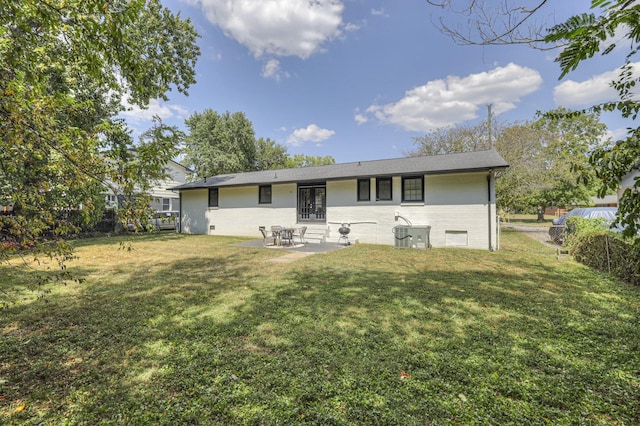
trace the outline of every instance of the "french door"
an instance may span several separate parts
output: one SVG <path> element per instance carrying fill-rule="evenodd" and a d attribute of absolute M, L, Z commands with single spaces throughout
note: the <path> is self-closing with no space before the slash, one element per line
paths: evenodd
<path fill-rule="evenodd" d="M 298 199 L 297 216 L 298 222 L 326 222 L 326 185 L 320 185 L 298 186 Z"/>

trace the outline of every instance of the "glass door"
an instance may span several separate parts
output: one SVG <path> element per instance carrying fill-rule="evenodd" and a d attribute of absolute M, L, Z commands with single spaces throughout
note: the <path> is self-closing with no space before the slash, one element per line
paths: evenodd
<path fill-rule="evenodd" d="M 312 186 L 302 186 L 298 187 L 298 222 L 326 222 L 326 185 L 314 185 Z"/>

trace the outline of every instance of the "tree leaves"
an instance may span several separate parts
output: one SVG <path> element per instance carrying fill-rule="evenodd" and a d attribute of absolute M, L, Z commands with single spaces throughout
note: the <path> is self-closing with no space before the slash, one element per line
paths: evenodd
<path fill-rule="evenodd" d="M 0 3 L 0 197 L 3 205 L 13 205 L 14 215 L 0 215 L 0 240 L 36 248 L 29 253 L 54 256 L 63 262 L 67 259 L 67 249 L 61 244 L 49 244 L 98 219 L 103 213 L 105 183 L 127 181 L 123 186 L 131 194 L 146 187 L 163 172 L 166 162 L 173 157 L 182 136 L 177 130 L 158 123 L 142 139 L 139 158 L 119 155 L 135 147 L 134 139 L 121 136 L 127 132 L 122 123 L 113 119 L 122 108 L 120 98 L 126 92 L 131 103 L 143 107 L 153 98 L 166 98 L 166 93 L 173 88 L 185 93 L 195 81 L 195 62 L 200 51 L 195 42 L 197 34 L 190 23 L 162 6 L 159 0 L 54 0 L 33 2 L 6 0 Z M 145 213 L 136 204 L 123 216 Z"/>
<path fill-rule="evenodd" d="M 597 18 L 593 15 L 586 19 L 584 15 L 571 18 L 565 23 L 550 29 L 547 41 L 565 40 L 569 45 L 557 56 L 561 67 L 561 78 L 570 71 L 575 69 L 585 60 L 592 57 L 604 46 L 603 55 L 611 52 L 616 45 L 612 37 L 619 30 L 624 31 L 625 37 L 631 46 L 636 46 L 640 40 L 640 4 L 626 0 L 609 1 L 601 0 L 592 0 L 592 10 L 599 10 L 600 14 Z M 629 128 L 627 137 L 610 144 L 594 147 L 589 158 L 589 163 L 595 170 L 595 175 L 601 182 L 599 193 L 601 196 L 609 192 L 616 191 L 622 179 L 640 164 L 640 150 L 638 140 L 640 128 Z M 640 106 L 636 96 L 636 86 L 640 79 L 632 60 L 638 51 L 633 47 L 626 56 L 625 62 L 619 69 L 618 78 L 611 83 L 618 93 L 619 100 L 595 105 L 588 110 L 596 112 L 607 111 L 618 111 L 623 118 L 637 119 Z M 618 201 L 618 224 L 625 226 L 624 235 L 634 239 L 640 246 L 640 204 L 638 200 L 640 192 L 640 181 L 636 180 L 632 186 L 624 191 Z"/>

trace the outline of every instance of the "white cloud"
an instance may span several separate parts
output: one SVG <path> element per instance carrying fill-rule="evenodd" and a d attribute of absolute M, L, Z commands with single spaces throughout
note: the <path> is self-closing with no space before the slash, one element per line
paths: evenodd
<path fill-rule="evenodd" d="M 379 16 L 388 17 L 389 15 L 385 12 L 384 8 L 380 8 L 382 9 L 371 9 L 371 12 L 370 12 L 372 16 Z"/>
<path fill-rule="evenodd" d="M 367 116 L 359 113 L 355 115 L 354 118 L 358 125 L 360 125 L 368 122 L 369 120 Z"/>
<path fill-rule="evenodd" d="M 554 88 L 554 100 L 557 105 L 568 107 L 575 107 L 613 101 L 620 98 L 618 94 L 611 84 L 614 80 L 619 79 L 620 69 L 618 69 L 593 76 L 587 80 L 580 82 L 572 80 L 568 80 L 561 83 Z M 640 63 L 633 63 L 632 65 L 636 78 L 640 77 Z"/>
<path fill-rule="evenodd" d="M 225 34 L 247 47 L 257 58 L 265 55 L 282 56 L 296 56 L 305 59 L 322 50 L 322 45 L 341 36 L 343 4 L 340 0 L 217 0 L 198 0 L 207 19 L 222 29 Z"/>
<path fill-rule="evenodd" d="M 188 117 L 189 112 L 183 105 L 164 103 L 156 99 L 154 99 L 149 102 L 148 108 L 142 109 L 137 106 L 132 105 L 123 100 L 121 103 L 126 108 L 119 115 L 135 123 L 139 123 L 145 121 L 151 121 L 155 115 L 163 120 L 172 119 L 170 118 L 184 119 Z"/>
<path fill-rule="evenodd" d="M 354 23 L 348 22 L 350 23 L 345 24 L 344 29 L 345 31 L 350 32 L 356 31 L 360 29 L 361 27 L 358 25 Z"/>
<path fill-rule="evenodd" d="M 264 65 L 262 71 L 262 76 L 265 78 L 270 78 L 279 81 L 283 78 L 289 78 L 290 74 L 281 70 L 279 61 L 275 59 L 269 59 Z"/>
<path fill-rule="evenodd" d="M 611 140 L 616 141 L 624 138 L 628 136 L 628 129 L 626 128 L 617 128 L 615 129 L 608 129 L 606 132 L 604 140 L 606 141 Z"/>
<path fill-rule="evenodd" d="M 300 129 L 296 129 L 289 135 L 287 139 L 287 143 L 293 146 L 299 146 L 306 142 L 314 142 L 318 143 L 326 140 L 335 134 L 335 131 L 321 128 L 315 124 L 309 124 L 306 128 Z"/>
<path fill-rule="evenodd" d="M 449 76 L 445 79 L 435 80 L 406 92 L 404 97 L 396 102 L 384 105 L 372 105 L 367 108 L 367 112 L 384 124 L 393 124 L 410 131 L 426 132 L 476 118 L 478 109 L 492 103 L 494 113 L 498 115 L 514 108 L 521 98 L 538 90 L 542 82 L 540 74 L 534 70 L 511 63 L 503 67 L 498 67 L 487 72 L 469 75 L 465 77 Z"/>

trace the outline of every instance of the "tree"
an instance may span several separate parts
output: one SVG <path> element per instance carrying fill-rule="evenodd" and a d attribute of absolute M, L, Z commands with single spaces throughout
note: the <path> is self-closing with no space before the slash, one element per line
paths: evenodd
<path fill-rule="evenodd" d="M 591 0 L 591 11 L 570 17 L 565 22 L 548 28 L 543 24 L 528 25 L 549 1 L 541 0 L 531 7 L 520 6 L 517 2 L 503 2 L 502 10 L 492 12 L 485 9 L 485 3 L 472 0 L 462 0 L 464 13 L 472 17 L 467 26 L 470 30 L 464 33 L 453 28 L 441 21 L 441 29 L 460 44 L 503 44 L 526 43 L 535 47 L 548 49 L 557 48 L 562 49 L 556 60 L 560 66 L 560 79 L 597 54 L 608 55 L 621 43 L 629 44 L 630 48 L 612 85 L 618 92 L 618 100 L 594 105 L 583 112 L 617 111 L 623 118 L 635 119 L 640 111 L 640 101 L 633 96 L 633 90 L 640 78 L 633 70 L 633 60 L 639 51 L 635 48 L 640 40 L 640 7 L 635 0 Z M 638 166 L 640 160 L 639 127 L 630 127 L 626 138 L 595 148 L 589 158 L 589 163 L 595 170 L 595 175 L 600 181 L 599 196 L 615 190 L 624 176 Z M 625 227 L 624 235 L 635 239 L 636 246 L 640 249 L 640 180 L 636 180 L 633 186 L 625 191 L 619 200 L 617 222 Z M 427 0 L 431 4 L 452 9 L 454 0 Z"/>
<path fill-rule="evenodd" d="M 185 122 L 190 133 L 186 136 L 185 157 L 184 162 L 192 167 L 198 176 L 202 177 L 222 174 L 274 169 L 302 167 L 331 164 L 336 163 L 332 156 L 318 157 L 297 154 L 292 157 L 288 155 L 287 148 L 268 138 L 260 138 L 256 139 L 251 121 L 241 112 L 220 114 L 210 109 L 206 109 L 203 113 L 193 113 Z"/>
<path fill-rule="evenodd" d="M 504 212 L 538 211 L 539 201 L 536 192 L 548 183 L 540 181 L 545 180 L 545 160 L 541 132 L 533 127 L 531 122 L 524 122 L 505 126 L 496 141 L 496 148 L 509 165 L 508 169 L 499 173 L 496 182 L 496 204 Z"/>
<path fill-rule="evenodd" d="M 286 162 L 286 168 L 292 168 L 307 167 L 327 165 L 335 164 L 335 159 L 331 156 L 310 156 L 302 154 L 296 154 L 293 156 L 288 158 Z"/>
<path fill-rule="evenodd" d="M 541 115 L 532 127 L 539 134 L 542 159 L 539 180 L 541 184 L 534 192 L 538 207 L 538 220 L 544 220 L 544 210 L 552 205 L 565 207 L 577 204 L 588 204 L 591 197 L 595 192 L 591 181 L 587 182 L 578 180 L 574 170 L 587 170 L 589 152 L 604 138 L 606 126 L 599 121 L 599 114 L 595 113 L 576 115 L 565 109 L 561 108 Z"/>
<path fill-rule="evenodd" d="M 147 229 L 151 212 L 151 200 L 150 189 L 157 182 L 167 178 L 166 169 L 167 159 L 175 158 L 179 152 L 178 147 L 184 139 L 184 134 L 174 126 L 164 125 L 157 116 L 153 121 L 153 127 L 142 134 L 134 148 L 131 131 L 124 126 L 112 126 L 109 132 L 104 135 L 108 141 L 109 149 L 100 152 L 104 159 L 116 167 L 106 167 L 105 176 L 105 183 L 118 198 L 118 213 L 120 223 L 124 225 L 133 224 L 139 224 L 141 229 Z"/>
<path fill-rule="evenodd" d="M 604 134 L 605 126 L 599 122 L 599 114 L 586 114 L 582 116 L 574 116 L 562 108 L 548 115 L 538 116 L 536 121 L 512 124 L 495 123 L 491 127 L 491 137 L 488 136 L 487 126 L 483 123 L 472 126 L 442 129 L 414 139 L 414 143 L 419 147 L 408 155 L 435 155 L 448 153 L 484 150 L 493 145 L 510 166 L 506 171 L 499 173 L 497 182 L 498 206 L 505 211 L 538 211 L 538 220 L 544 220 L 544 212 L 547 206 L 558 205 L 563 206 L 588 203 L 590 197 L 595 191 L 590 187 L 576 180 L 575 168 L 586 169 L 589 149 L 597 144 Z"/>
<path fill-rule="evenodd" d="M 592 57 L 602 50 L 603 55 L 611 52 L 620 41 L 620 33 L 624 34 L 623 40 L 629 41 L 632 47 L 626 56 L 617 79 L 611 83 L 618 93 L 619 100 L 595 105 L 589 109 L 595 111 L 618 111 L 622 117 L 635 120 L 640 110 L 640 102 L 633 91 L 640 77 L 634 70 L 633 60 L 638 51 L 635 47 L 640 41 L 640 5 L 631 0 L 620 0 L 614 1 L 592 0 L 592 9 L 599 10 L 600 16 L 593 13 L 571 17 L 564 23 L 551 28 L 545 40 L 550 43 L 562 43 L 566 45 L 557 59 L 561 67 L 561 77 L 578 67 L 582 61 Z M 640 167 L 640 127 L 629 128 L 626 138 L 593 149 L 589 161 L 595 170 L 595 175 L 600 181 L 599 195 L 603 196 L 610 191 L 615 191 L 626 174 Z M 624 235 L 635 240 L 636 249 L 640 250 L 640 179 L 636 179 L 633 186 L 626 189 L 618 201 L 618 214 L 616 223 L 624 228 Z M 587 182 L 592 178 L 583 172 L 582 178 Z"/>
<path fill-rule="evenodd" d="M 286 146 L 281 145 L 268 138 L 258 138 L 256 141 L 256 170 L 266 170 L 286 168 L 287 160 L 289 158 Z"/>
<path fill-rule="evenodd" d="M 548 0 L 542 0 L 524 5 L 522 1 L 512 0 L 490 3 L 473 0 L 427 0 L 427 3 L 442 9 L 448 9 L 465 16 L 469 17 L 464 24 L 456 27 L 440 19 L 439 24 L 440 29 L 444 34 L 449 36 L 457 43 L 463 45 L 499 45 L 526 44 L 536 48 L 543 49 L 545 37 L 544 33 L 545 23 L 535 20 L 536 15 L 544 13 L 546 3 L 552 3 Z"/>
<path fill-rule="evenodd" d="M 207 108 L 203 113 L 193 113 L 185 122 L 189 132 L 185 140 L 185 163 L 192 166 L 199 177 L 256 170 L 257 164 L 257 152 L 254 129 L 252 124 L 242 112 L 229 113 L 228 111 L 222 114 Z"/>
<path fill-rule="evenodd" d="M 495 141 L 499 126 L 492 126 L 491 132 L 493 133 L 489 139 L 486 123 L 480 123 L 472 126 L 462 127 L 441 128 L 428 133 L 424 136 L 414 137 L 412 142 L 418 147 L 413 151 L 409 152 L 408 156 L 425 156 L 486 150 L 491 148 L 492 140 Z"/>
<path fill-rule="evenodd" d="M 14 206 L 14 215 L 0 217 L 0 257 L 16 247 L 31 246 L 30 254 L 51 256 L 59 260 L 62 271 L 71 252 L 63 237 L 78 230 L 77 216 L 88 222 L 102 209 L 98 201 L 100 188 L 124 168 L 121 153 L 135 146 L 123 123 L 114 119 L 125 96 L 130 104 L 145 107 L 152 98 L 167 98 L 166 93 L 173 88 L 184 93 L 195 80 L 195 63 L 200 51 L 195 43 L 197 35 L 190 22 L 164 8 L 158 0 L 57 0 L 37 1 L 6 0 L 0 3 L 0 199 Z M 142 187 L 153 172 L 147 173 L 154 164 L 168 161 L 171 150 L 163 148 L 162 132 L 171 130 L 157 122 L 149 138 L 159 138 L 158 143 L 143 144 L 144 159 L 132 160 L 137 170 L 130 177 L 137 182 L 131 188 Z M 137 208 L 135 203 L 130 214 L 134 215 Z"/>

